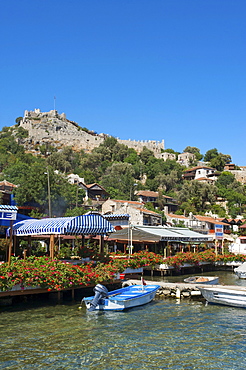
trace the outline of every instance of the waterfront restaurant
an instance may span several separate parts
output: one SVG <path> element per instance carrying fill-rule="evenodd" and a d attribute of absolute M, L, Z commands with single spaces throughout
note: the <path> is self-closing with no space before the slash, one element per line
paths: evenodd
<path fill-rule="evenodd" d="M 80 235 L 82 240 L 81 241 L 82 247 L 83 245 L 85 236 L 94 236 L 99 235 L 99 248 L 102 253 L 104 249 L 104 236 L 115 231 L 115 230 L 111 223 L 107 221 L 104 217 L 96 213 L 89 213 L 87 214 L 75 217 L 70 217 L 48 218 L 37 220 L 38 219 L 25 220 L 14 224 L 13 227 L 8 229 L 8 236 L 10 237 L 9 256 L 11 256 L 12 243 L 13 244 L 17 243 L 17 238 L 27 238 L 30 246 L 31 244 L 31 237 L 38 237 L 42 238 L 44 236 L 49 237 L 49 253 L 52 260 L 58 248 L 58 243 L 60 235 Z"/>
<path fill-rule="evenodd" d="M 213 237 L 210 235 L 205 235 L 191 230 L 187 228 L 156 226 L 138 226 L 130 225 L 130 226 L 117 231 L 108 237 L 107 238 L 112 251 L 116 252 L 117 250 L 126 253 L 136 252 L 140 250 L 147 250 L 164 255 L 166 257 L 174 254 L 180 252 L 190 251 L 195 252 L 201 248 L 201 245 L 212 245 L 213 241 Z"/>

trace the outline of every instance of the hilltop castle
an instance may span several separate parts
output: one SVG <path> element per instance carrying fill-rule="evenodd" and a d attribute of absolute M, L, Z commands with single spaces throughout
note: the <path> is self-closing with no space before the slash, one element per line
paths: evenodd
<path fill-rule="evenodd" d="M 90 152 L 104 142 L 105 138 L 111 135 L 101 134 L 97 134 L 93 132 L 82 128 L 75 122 L 67 119 L 65 113 L 58 114 L 57 110 L 52 110 L 48 112 L 41 112 L 39 108 L 32 111 L 25 111 L 24 116 L 20 122 L 20 127 L 21 127 L 28 131 L 28 137 L 21 142 L 24 146 L 26 150 L 37 153 L 38 147 L 41 145 L 47 145 L 47 143 L 59 149 L 65 146 L 70 146 L 76 151 L 84 150 L 86 152 Z M 118 142 L 136 150 L 138 153 L 142 151 L 143 147 L 147 147 L 149 150 L 153 151 L 155 156 L 159 157 L 164 147 L 164 140 L 160 141 L 154 141 L 150 140 L 146 141 L 124 140 L 117 138 Z"/>

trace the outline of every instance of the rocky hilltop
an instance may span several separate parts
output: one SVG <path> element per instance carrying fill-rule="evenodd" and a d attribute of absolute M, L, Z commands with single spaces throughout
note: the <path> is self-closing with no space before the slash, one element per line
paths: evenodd
<path fill-rule="evenodd" d="M 97 134 L 84 128 L 80 127 L 78 123 L 68 120 L 63 112 L 61 115 L 55 109 L 48 112 L 41 112 L 39 108 L 32 111 L 24 111 L 24 117 L 19 121 L 19 126 L 28 131 L 28 137 L 21 140 L 21 144 L 24 145 L 26 151 L 34 152 L 37 153 L 40 146 L 48 144 L 59 149 L 65 146 L 70 146 L 75 151 L 83 150 L 86 152 L 91 152 L 91 150 L 100 145 L 109 135 L 103 134 Z M 164 139 L 162 142 L 156 141 L 149 141 L 121 140 L 117 138 L 119 142 L 128 146 L 134 149 L 138 152 L 142 150 L 144 146 L 153 151 L 156 156 L 158 156 L 164 148 Z"/>

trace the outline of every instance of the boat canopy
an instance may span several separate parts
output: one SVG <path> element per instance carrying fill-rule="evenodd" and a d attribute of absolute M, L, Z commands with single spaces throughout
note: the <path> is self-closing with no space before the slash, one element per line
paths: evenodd
<path fill-rule="evenodd" d="M 194 242 L 205 242 L 212 241 L 212 236 L 207 235 L 195 232 L 187 228 L 176 228 L 160 226 L 133 226 L 133 225 L 128 228 L 125 228 L 117 231 L 109 238 L 116 240 L 129 240 L 130 238 L 134 241 L 146 241 L 157 242 L 161 241 Z"/>
<path fill-rule="evenodd" d="M 70 217 L 48 218 L 37 220 L 38 219 L 25 220 L 14 224 L 12 229 L 13 235 L 17 236 L 40 235 L 50 235 L 54 234 L 73 235 L 77 234 L 82 235 L 103 235 L 114 232 L 115 230 L 111 223 L 106 220 L 105 218 L 98 214 L 88 214 L 75 217 Z M 8 229 L 8 235 L 10 230 Z"/>

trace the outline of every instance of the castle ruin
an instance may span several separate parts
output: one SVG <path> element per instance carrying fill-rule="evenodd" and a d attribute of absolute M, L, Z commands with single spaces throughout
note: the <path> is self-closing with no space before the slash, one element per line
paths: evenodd
<path fill-rule="evenodd" d="M 97 134 L 92 131 L 88 131 L 80 127 L 78 123 L 67 119 L 65 113 L 59 114 L 56 109 L 48 112 L 41 112 L 39 108 L 32 111 L 25 111 L 23 119 L 20 122 L 20 127 L 28 131 L 28 137 L 21 141 L 27 151 L 33 152 L 37 153 L 39 146 L 48 144 L 60 150 L 63 146 L 69 146 L 76 151 L 84 150 L 86 152 L 90 152 L 104 142 L 105 138 L 111 135 L 101 134 Z M 156 157 L 158 157 L 164 148 L 164 140 L 160 141 L 156 141 L 150 140 L 146 141 L 124 140 L 117 138 L 118 142 L 136 150 L 139 154 L 145 146 L 153 152 Z"/>

